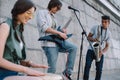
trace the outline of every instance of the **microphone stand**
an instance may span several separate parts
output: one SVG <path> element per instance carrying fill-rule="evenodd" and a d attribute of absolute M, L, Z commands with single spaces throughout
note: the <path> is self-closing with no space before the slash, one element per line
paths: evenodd
<path fill-rule="evenodd" d="M 74 9 L 74 13 L 79 23 L 79 24 L 81 27 L 83 31 L 82 33 L 82 37 L 80 49 L 80 53 L 79 62 L 78 71 L 77 80 L 79 80 L 80 68 L 81 64 L 81 60 L 83 47 L 83 42 L 84 38 L 83 35 L 85 35 L 86 37 L 87 38 L 87 36 L 86 31 L 84 29 L 80 21 L 80 20 L 77 15 L 75 10 Z M 92 46 L 89 40 L 87 39 L 88 40 L 88 41 L 90 45 L 91 46 Z"/>
<path fill-rule="evenodd" d="M 83 37 L 85 33 L 86 32 L 82 32 L 82 36 L 81 41 L 80 51 L 79 62 L 78 71 L 77 80 L 79 80 L 80 68 L 81 64 L 81 60 L 83 47 L 83 43 L 84 37 Z"/>

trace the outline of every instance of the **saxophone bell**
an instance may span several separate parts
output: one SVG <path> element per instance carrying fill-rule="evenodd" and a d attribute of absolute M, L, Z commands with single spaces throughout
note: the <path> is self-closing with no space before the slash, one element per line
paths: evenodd
<path fill-rule="evenodd" d="M 98 42 L 94 42 L 92 45 L 93 48 L 95 53 L 96 58 L 96 62 L 99 62 L 100 60 L 100 54 L 99 56 L 100 48 L 100 43 Z"/>

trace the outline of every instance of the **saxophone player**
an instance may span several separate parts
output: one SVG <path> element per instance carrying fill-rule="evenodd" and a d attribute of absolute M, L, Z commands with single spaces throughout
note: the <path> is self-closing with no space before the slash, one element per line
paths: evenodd
<path fill-rule="evenodd" d="M 96 65 L 95 63 L 96 67 L 96 73 L 95 80 L 101 80 L 102 71 L 104 59 L 104 53 L 108 50 L 110 38 L 110 32 L 108 28 L 110 23 L 110 17 L 106 15 L 105 15 L 101 17 L 102 21 L 101 19 L 101 25 L 97 25 L 93 27 L 88 35 L 88 41 L 89 39 L 90 43 L 99 42 L 100 44 L 101 50 L 100 48 L 99 53 L 100 60 L 98 63 L 96 60 Z M 91 66 L 92 63 L 94 59 L 96 59 L 95 53 L 93 49 L 93 47 L 92 49 L 90 45 L 89 48 L 87 52 L 86 59 L 85 68 L 84 69 L 84 73 L 83 80 L 89 80 L 89 73 Z"/>

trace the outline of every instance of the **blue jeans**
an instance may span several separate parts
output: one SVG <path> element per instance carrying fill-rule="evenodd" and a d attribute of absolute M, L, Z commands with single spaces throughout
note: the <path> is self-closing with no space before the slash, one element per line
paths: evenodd
<path fill-rule="evenodd" d="M 84 72 L 83 80 L 89 80 L 89 73 L 91 66 L 92 62 L 96 57 L 95 56 L 95 52 L 94 54 L 93 50 L 88 50 L 87 53 L 86 58 L 86 62 Z M 102 54 L 101 59 L 99 62 L 96 62 L 96 75 L 95 80 L 101 80 L 102 71 L 104 58 L 104 54 L 103 56 Z"/>
<path fill-rule="evenodd" d="M 71 75 L 71 74 L 73 70 L 75 60 L 77 48 L 75 45 L 67 41 L 65 41 L 65 43 L 64 48 L 59 47 L 61 46 L 51 47 L 42 47 L 45 52 L 45 53 L 47 57 L 47 61 L 50 68 L 48 68 L 48 73 L 55 73 L 56 71 L 56 64 L 58 56 L 59 51 L 60 52 L 64 52 L 62 53 L 68 52 L 68 57 L 67 55 L 68 59 L 67 57 L 66 67 L 64 71 L 64 73 L 66 73 L 70 75 Z"/>
<path fill-rule="evenodd" d="M 6 69 L 0 68 L 0 80 L 2 80 L 6 77 L 16 75 L 19 73 L 17 72 L 11 71 Z"/>

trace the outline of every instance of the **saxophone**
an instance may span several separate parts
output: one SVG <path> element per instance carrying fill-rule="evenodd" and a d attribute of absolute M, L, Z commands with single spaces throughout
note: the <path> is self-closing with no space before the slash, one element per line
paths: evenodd
<path fill-rule="evenodd" d="M 100 37 L 101 39 L 100 35 L 101 31 L 100 30 L 100 26 L 98 26 L 98 35 L 97 33 L 98 37 L 97 35 L 97 41 L 92 43 L 92 45 L 96 58 L 96 62 L 99 62 L 101 58 L 100 57 L 101 44 Z"/>
<path fill-rule="evenodd" d="M 95 42 L 92 44 L 92 48 L 93 47 L 96 58 L 96 62 L 99 62 L 100 60 L 100 53 L 99 55 L 100 51 L 100 42 Z"/>

